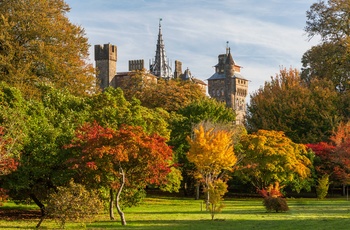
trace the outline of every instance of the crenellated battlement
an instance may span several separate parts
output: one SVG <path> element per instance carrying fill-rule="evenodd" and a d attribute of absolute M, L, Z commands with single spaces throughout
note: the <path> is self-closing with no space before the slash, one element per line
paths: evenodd
<path fill-rule="evenodd" d="M 95 61 L 102 60 L 106 60 L 117 61 L 117 46 L 110 44 L 106 44 L 102 45 L 95 45 Z"/>

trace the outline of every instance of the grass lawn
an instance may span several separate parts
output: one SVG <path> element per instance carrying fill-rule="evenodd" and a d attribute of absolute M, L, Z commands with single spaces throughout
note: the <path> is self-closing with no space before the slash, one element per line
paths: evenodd
<path fill-rule="evenodd" d="M 108 214 L 98 216 L 97 220 L 83 225 L 76 223 L 68 223 L 65 229 L 145 229 L 153 230 L 170 229 L 211 230 L 240 229 L 244 230 L 255 229 L 284 229 L 300 229 L 304 230 L 311 229 L 313 230 L 350 229 L 350 202 L 345 199 L 328 199 L 324 200 L 308 199 L 288 199 L 288 203 L 290 211 L 283 213 L 267 213 L 262 205 L 262 199 L 225 199 L 225 207 L 222 212 L 217 214 L 212 222 L 209 212 L 201 211 L 201 201 L 190 199 L 186 199 L 162 197 L 155 198 L 147 198 L 140 206 L 126 209 L 125 214 L 127 222 L 127 226 L 121 226 L 120 221 L 109 221 Z M 0 215 L 0 229 L 34 229 L 39 219 L 33 219 L 27 218 L 16 220 L 9 220 Z M 53 221 L 49 220 L 45 220 L 40 227 L 43 229 L 57 229 L 58 225 Z M 6 212 L 11 209 L 10 204 L 6 204 L 1 210 Z M 21 208 L 31 209 L 34 206 L 21 206 Z M 119 217 L 116 211 L 115 216 Z"/>

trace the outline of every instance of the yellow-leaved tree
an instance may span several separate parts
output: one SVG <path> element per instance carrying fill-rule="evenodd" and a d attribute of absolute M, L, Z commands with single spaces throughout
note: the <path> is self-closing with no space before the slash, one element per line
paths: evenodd
<path fill-rule="evenodd" d="M 222 196 L 227 192 L 227 186 L 224 180 L 224 174 L 228 171 L 232 171 L 238 159 L 234 152 L 233 132 L 225 129 L 206 127 L 203 123 L 198 125 L 198 127 L 194 129 L 194 134 L 192 138 L 188 137 L 187 139 L 191 148 L 187 154 L 188 160 L 194 164 L 196 169 L 197 177 L 203 184 L 206 195 L 206 201 L 207 209 L 210 209 L 213 220 L 215 212 L 219 211 L 223 207 L 220 204 L 220 200 L 222 200 Z"/>

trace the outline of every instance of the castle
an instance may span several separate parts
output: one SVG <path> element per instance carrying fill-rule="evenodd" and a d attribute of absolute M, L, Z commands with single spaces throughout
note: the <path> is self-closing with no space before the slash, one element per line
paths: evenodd
<path fill-rule="evenodd" d="M 211 97 L 226 103 L 227 107 L 231 108 L 235 111 L 237 116 L 236 119 L 237 124 L 243 123 L 246 110 L 246 98 L 248 90 L 248 81 L 240 73 L 241 66 L 236 65 L 233 59 L 229 48 L 227 46 L 225 54 L 220 54 L 218 57 L 218 63 L 215 67 L 215 73 L 208 79 L 208 92 Z M 95 45 L 95 58 L 97 73 L 97 77 L 100 82 L 100 87 L 104 89 L 110 86 L 113 87 L 120 87 L 119 82 L 123 79 L 128 78 L 131 71 L 140 70 L 145 69 L 144 64 L 144 60 L 129 60 L 129 72 L 117 72 L 117 46 L 110 44 L 105 44 L 103 45 Z M 188 68 L 183 72 L 182 69 L 182 63 L 176 59 L 175 64 L 175 69 L 173 73 L 166 57 L 165 49 L 161 27 L 161 19 L 159 25 L 158 39 L 157 41 L 155 58 L 150 62 L 149 71 L 154 77 L 155 82 L 159 77 L 167 80 L 172 79 L 178 79 L 191 81 L 200 86 L 205 93 L 207 84 L 201 80 L 194 77 L 192 75 Z"/>

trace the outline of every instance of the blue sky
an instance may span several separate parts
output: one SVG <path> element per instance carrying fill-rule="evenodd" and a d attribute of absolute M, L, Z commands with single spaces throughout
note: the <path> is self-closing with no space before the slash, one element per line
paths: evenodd
<path fill-rule="evenodd" d="M 94 63 L 93 45 L 110 43 L 118 46 L 118 53 L 117 72 L 128 71 L 128 60 L 144 59 L 147 69 L 150 59 L 154 58 L 157 39 L 159 18 L 162 18 L 162 29 L 167 58 L 171 61 L 173 68 L 175 60 L 183 62 L 183 71 L 188 67 L 194 76 L 205 81 L 215 72 L 213 66 L 217 64 L 217 56 L 225 52 L 227 40 L 234 60 L 237 64 L 243 67 L 241 74 L 250 81 L 249 93 L 252 93 L 278 73 L 281 67 L 301 68 L 301 58 L 303 53 L 319 42 L 315 37 L 310 42 L 304 31 L 306 19 L 306 12 L 316 0 L 176 0 L 65 0 L 71 6 L 71 11 L 68 16 L 72 23 L 82 26 L 85 30 L 91 46 L 90 51 L 91 62 Z"/>

